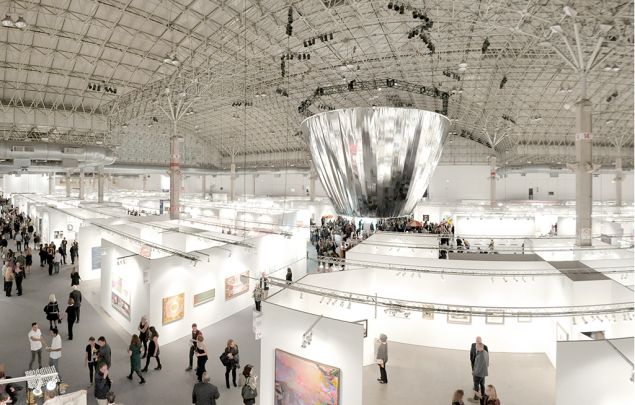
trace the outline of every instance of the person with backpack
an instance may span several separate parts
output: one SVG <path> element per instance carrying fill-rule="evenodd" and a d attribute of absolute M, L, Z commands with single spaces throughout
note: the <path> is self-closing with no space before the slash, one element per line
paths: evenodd
<path fill-rule="evenodd" d="M 44 311 L 46 314 L 46 319 L 49 320 L 50 325 L 50 329 L 56 328 L 60 320 L 60 316 L 59 307 L 54 294 L 50 294 L 48 304 L 44 307 Z"/>
<path fill-rule="evenodd" d="M 243 405 L 254 405 L 256 401 L 256 397 L 258 396 L 257 385 L 257 377 L 253 370 L 253 366 L 248 364 L 244 368 L 240 378 L 242 387 L 241 394 L 243 401 Z"/>

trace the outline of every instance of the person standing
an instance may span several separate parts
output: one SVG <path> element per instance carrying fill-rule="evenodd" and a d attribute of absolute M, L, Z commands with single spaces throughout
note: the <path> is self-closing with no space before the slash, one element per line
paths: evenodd
<path fill-rule="evenodd" d="M 50 334 L 52 338 L 51 345 L 47 347 L 47 351 L 49 351 L 49 366 L 54 366 L 61 380 L 60 374 L 59 361 L 62 356 L 62 341 L 61 336 L 59 336 L 58 330 L 56 327 L 51 329 Z"/>
<path fill-rule="evenodd" d="M 25 269 L 27 274 L 31 274 L 32 270 L 33 259 L 32 256 L 33 255 L 31 247 L 26 248 L 25 259 Z"/>
<path fill-rule="evenodd" d="M 44 264 L 46 264 L 46 260 L 47 256 L 46 250 L 42 244 L 40 244 L 39 248 L 40 266 L 40 267 L 44 267 Z"/>
<path fill-rule="evenodd" d="M 489 384 L 491 385 L 487 385 L 486 392 L 486 405 L 500 405 L 500 400 L 497 394 L 496 388 L 493 385 Z"/>
<path fill-rule="evenodd" d="M 75 244 L 75 242 L 74 241 L 71 245 L 70 249 L 71 264 L 75 265 L 75 261 L 77 254 L 77 247 Z"/>
<path fill-rule="evenodd" d="M 64 238 L 61 243 L 61 245 L 59 251 L 62 257 L 62 261 L 64 265 L 66 265 L 67 247 L 67 240 Z"/>
<path fill-rule="evenodd" d="M 245 366 L 241 375 L 241 395 L 243 399 L 243 404 L 248 405 L 254 405 L 258 394 L 257 389 L 257 377 L 253 370 L 253 366 L 249 364 Z"/>
<path fill-rule="evenodd" d="M 269 287 L 269 279 L 264 271 L 263 273 L 262 271 L 259 281 L 259 286 L 262 290 L 263 294 L 263 299 L 265 299 L 268 297 Z"/>
<path fill-rule="evenodd" d="M 476 343 L 476 352 L 473 371 L 473 383 L 474 396 L 479 399 L 481 405 L 485 405 L 485 378 L 488 374 L 489 360 L 489 352 L 484 350 L 484 345 L 481 343 Z"/>
<path fill-rule="evenodd" d="M 475 342 L 472 343 L 470 349 L 470 360 L 472 371 L 472 375 L 474 370 L 474 365 L 477 352 L 477 346 L 478 344 L 482 344 L 482 339 L 479 335 L 475 338 Z M 476 395 L 474 395 L 472 400 L 476 401 L 479 399 Z M 488 352 L 488 348 L 487 345 L 482 345 L 484 346 L 484 350 Z"/>
<path fill-rule="evenodd" d="M 71 271 L 70 277 L 71 279 L 71 286 L 74 286 L 79 285 L 81 278 L 79 272 L 78 272 L 76 267 L 73 267 Z"/>
<path fill-rule="evenodd" d="M 68 298 L 68 305 L 65 311 L 66 315 L 68 331 L 68 340 L 73 340 L 73 326 L 76 321 L 77 317 L 76 309 L 73 298 Z"/>
<path fill-rule="evenodd" d="M 226 386 L 228 390 L 230 388 L 229 379 L 229 375 L 231 371 L 233 386 L 237 388 L 236 377 L 236 370 L 239 363 L 239 351 L 238 347 L 236 343 L 233 339 L 227 340 L 227 345 L 224 351 L 228 361 L 225 365 L 226 369 L 225 376 Z"/>
<path fill-rule="evenodd" d="M 379 367 L 380 373 L 380 378 L 378 379 L 379 383 L 383 384 L 387 384 L 388 382 L 386 370 L 386 364 L 388 360 L 387 337 L 385 334 L 380 334 L 379 341 L 379 345 L 377 351 L 376 360 Z"/>
<path fill-rule="evenodd" d="M 131 342 L 128 349 L 128 353 L 130 358 L 130 374 L 126 377 L 130 380 L 134 379 L 133 378 L 133 372 L 137 374 L 140 379 L 140 384 L 146 383 L 140 371 L 141 365 L 141 350 L 142 346 L 139 338 L 136 334 L 132 336 Z"/>
<path fill-rule="evenodd" d="M 105 363 L 100 363 L 99 368 L 95 376 L 95 385 L 94 394 L 97 401 L 98 405 L 108 405 L 107 396 L 110 390 L 112 385 L 111 381 L 109 377 L 109 366 Z"/>
<path fill-rule="evenodd" d="M 146 360 L 146 365 L 142 371 L 147 373 L 150 362 L 152 357 L 155 357 L 158 365 L 154 370 L 161 370 L 162 368 L 159 356 L 160 354 L 160 350 L 158 340 L 159 336 L 154 326 L 150 326 L 149 331 L 149 336 L 150 340 Z"/>
<path fill-rule="evenodd" d="M 463 396 L 464 398 L 464 391 L 460 389 L 459 389 L 454 392 L 451 405 L 464 405 Z"/>
<path fill-rule="evenodd" d="M 73 285 L 73 289 L 69 295 L 69 298 L 73 299 L 76 313 L 76 323 L 80 323 L 80 312 L 82 299 L 82 295 L 80 290 L 79 290 L 77 285 Z"/>
<path fill-rule="evenodd" d="M 50 329 L 57 327 L 60 317 L 59 307 L 54 294 L 50 294 L 49 298 L 49 302 L 44 308 L 44 312 L 46 313 L 46 317 L 50 324 Z"/>
<path fill-rule="evenodd" d="M 37 322 L 33 322 L 30 330 L 28 334 L 28 337 L 30 345 L 31 354 L 31 358 L 28 369 L 31 370 L 36 357 L 37 355 L 38 364 L 38 368 L 42 368 L 42 344 L 43 338 Z"/>
<path fill-rule="evenodd" d="M 15 238 L 16 246 L 16 251 L 18 252 L 22 252 L 22 235 L 20 232 L 16 232 Z"/>
<path fill-rule="evenodd" d="M 197 345 L 196 349 L 197 363 L 197 368 L 196 372 L 198 381 L 201 382 L 203 378 L 203 375 L 206 371 L 206 363 L 208 360 L 208 350 L 206 345 L 204 342 L 204 338 L 202 334 L 197 335 Z"/>
<path fill-rule="evenodd" d="M 255 307 L 256 311 L 260 312 L 261 310 L 261 303 L 264 293 L 262 289 L 258 284 L 254 289 L 253 294 L 254 301 L 255 303 Z"/>
<path fill-rule="evenodd" d="M 6 264 L 3 266 L 4 286 L 5 293 L 7 297 L 11 297 L 11 294 L 13 286 L 14 274 L 13 270 L 11 266 Z"/>
<path fill-rule="evenodd" d="M 142 358 L 146 358 L 147 352 L 148 337 L 148 333 L 149 325 L 145 316 L 143 316 L 140 321 L 138 328 L 139 332 L 139 337 L 143 346 L 143 354 Z"/>
<path fill-rule="evenodd" d="M 25 277 L 23 268 L 20 264 L 16 263 L 14 276 L 16 285 L 17 295 L 20 296 L 22 295 L 22 284 L 23 280 Z"/>
<path fill-rule="evenodd" d="M 286 281 L 287 284 L 291 284 L 293 280 L 293 276 L 292 271 L 290 268 L 287 268 L 287 272 L 285 277 Z"/>
<path fill-rule="evenodd" d="M 97 369 L 98 360 L 99 356 L 99 352 L 100 346 L 96 343 L 95 338 L 91 336 L 85 350 L 85 354 L 84 363 L 85 367 L 88 367 L 89 371 L 89 377 L 90 381 L 89 388 L 93 383 L 93 376 Z"/>
<path fill-rule="evenodd" d="M 62 261 L 61 247 L 56 251 L 54 252 L 53 257 L 53 269 L 54 274 L 59 274 L 61 261 Z"/>
<path fill-rule="evenodd" d="M 186 369 L 185 371 L 191 371 L 193 366 L 193 361 L 194 353 L 196 352 L 197 348 L 197 344 L 198 340 L 197 339 L 199 335 L 202 335 L 202 332 L 197 328 L 197 324 L 193 322 L 192 326 L 191 337 L 191 343 L 189 353 L 189 365 Z M 200 382 L 200 378 L 199 376 L 199 380 Z"/>
<path fill-rule="evenodd" d="M 98 339 L 98 344 L 99 348 L 98 353 L 98 361 L 101 363 L 105 363 L 110 370 L 111 366 L 111 349 L 104 336 L 100 336 Z"/>
<path fill-rule="evenodd" d="M 192 396 L 192 403 L 195 405 L 216 405 L 216 401 L 220 396 L 218 389 L 215 385 L 211 384 L 209 375 L 205 372 L 202 376 L 202 381 L 198 382 L 194 386 Z"/>

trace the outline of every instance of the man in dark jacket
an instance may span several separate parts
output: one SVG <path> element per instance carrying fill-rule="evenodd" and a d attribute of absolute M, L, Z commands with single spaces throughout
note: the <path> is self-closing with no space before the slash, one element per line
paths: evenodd
<path fill-rule="evenodd" d="M 107 395 L 110 390 L 111 386 L 111 381 L 108 375 L 108 365 L 105 363 L 101 363 L 98 371 L 95 376 L 95 386 L 94 393 L 97 400 L 98 405 L 107 405 Z"/>
<path fill-rule="evenodd" d="M 470 353 L 470 360 L 472 371 L 473 373 L 474 369 L 475 360 L 477 353 L 477 346 L 478 344 L 482 344 L 482 338 L 478 335 L 475 342 L 471 344 Z M 487 345 L 483 345 L 484 349 L 484 351 L 488 352 L 488 348 Z M 479 398 L 475 395 L 473 398 L 474 400 L 478 400 Z"/>
<path fill-rule="evenodd" d="M 202 376 L 202 382 L 199 382 L 194 385 L 192 396 L 192 403 L 195 405 L 216 405 L 216 401 L 220 396 L 218 389 L 215 385 L 211 384 L 209 375 L 205 372 Z"/>
<path fill-rule="evenodd" d="M 74 305 L 76 312 L 76 323 L 80 323 L 80 311 L 82 299 L 82 297 L 81 290 L 80 292 L 77 285 L 74 285 L 72 290 L 69 296 L 70 299 L 71 297 L 74 301 Z"/>

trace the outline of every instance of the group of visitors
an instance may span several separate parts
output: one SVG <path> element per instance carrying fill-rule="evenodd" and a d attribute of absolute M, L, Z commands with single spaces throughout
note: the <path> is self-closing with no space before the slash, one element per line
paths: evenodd
<path fill-rule="evenodd" d="M 48 273 L 50 277 L 54 274 L 59 274 L 60 266 L 67 264 L 67 252 L 69 252 L 71 257 L 71 264 L 74 264 L 79 255 L 79 247 L 77 241 L 73 241 L 69 249 L 67 250 L 68 243 L 65 237 L 61 242 L 59 249 L 57 248 L 54 242 L 39 245 L 40 267 L 48 266 Z"/>
<path fill-rule="evenodd" d="M 2 257 L 2 274 L 4 290 L 6 296 L 11 298 L 14 282 L 17 294 L 20 297 L 23 293 L 22 282 L 32 270 L 32 250 L 29 245 L 30 241 L 34 238 L 39 241 L 39 238 L 35 232 L 31 218 L 19 212 L 17 208 L 4 205 L 0 217 L 0 253 Z M 12 238 L 15 242 L 16 247 L 15 252 L 9 248 L 9 242 Z"/>

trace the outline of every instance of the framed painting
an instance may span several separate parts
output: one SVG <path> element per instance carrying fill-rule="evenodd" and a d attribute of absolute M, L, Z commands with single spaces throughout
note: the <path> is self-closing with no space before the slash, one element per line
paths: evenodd
<path fill-rule="evenodd" d="M 486 315 L 485 320 L 486 324 L 495 324 L 500 325 L 504 324 L 504 312 L 501 311 L 497 309 L 487 309 L 486 311 Z"/>
<path fill-rule="evenodd" d="M 427 320 L 434 320 L 434 305 L 423 305 L 422 308 L 422 319 Z"/>
<path fill-rule="evenodd" d="M 463 324 L 471 324 L 471 307 L 448 307 L 447 321 L 448 323 Z"/>
<path fill-rule="evenodd" d="M 166 325 L 175 322 L 184 318 L 184 292 L 176 295 L 168 297 L 163 298 L 162 313 L 162 325 Z"/>
<path fill-rule="evenodd" d="M 228 300 L 245 293 L 249 290 L 249 272 L 243 272 L 243 273 L 232 276 L 225 279 L 225 300 Z"/>
<path fill-rule="evenodd" d="M 275 349 L 275 374 L 274 403 L 278 405 L 309 404 L 318 404 L 341 405 L 340 400 L 341 369 L 320 363 L 277 349 Z"/>
<path fill-rule="evenodd" d="M 193 296 L 193 305 L 194 307 L 213 301 L 215 298 L 215 289 L 209 289 L 211 290 L 204 291 Z"/>

